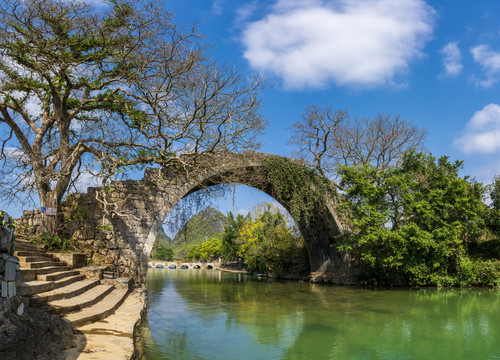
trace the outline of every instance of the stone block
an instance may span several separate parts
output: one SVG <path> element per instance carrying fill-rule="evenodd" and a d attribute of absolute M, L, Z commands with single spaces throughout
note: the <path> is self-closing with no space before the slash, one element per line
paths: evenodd
<path fill-rule="evenodd" d="M 18 309 L 21 303 L 19 297 L 12 297 L 10 300 L 10 302 L 12 310 L 14 310 Z"/>
<path fill-rule="evenodd" d="M 21 303 L 18 308 L 17 311 L 17 315 L 20 316 L 24 313 L 24 303 Z"/>
<path fill-rule="evenodd" d="M 72 264 L 73 268 L 80 268 L 85 266 L 86 264 L 86 255 L 84 254 L 73 254 Z"/>
<path fill-rule="evenodd" d="M 6 264 L 6 268 L 4 278 L 7 281 L 12 281 L 12 282 L 16 280 L 16 265 L 18 264 L 8 261 Z"/>
<path fill-rule="evenodd" d="M 9 299 L 17 295 L 16 286 L 15 287 L 15 282 L 8 282 L 8 297 Z"/>
<path fill-rule="evenodd" d="M 95 237 L 95 230 L 91 228 L 90 229 L 86 229 L 85 233 L 84 234 L 85 238 L 87 239 L 91 239 Z"/>
<path fill-rule="evenodd" d="M 8 298 L 8 285 L 7 281 L 3 280 L 1 282 L 1 297 L 4 298 Z"/>
<path fill-rule="evenodd" d="M 3 307 L 3 311 L 6 313 L 10 313 L 12 311 L 11 302 L 8 300 L 4 300 Z"/>

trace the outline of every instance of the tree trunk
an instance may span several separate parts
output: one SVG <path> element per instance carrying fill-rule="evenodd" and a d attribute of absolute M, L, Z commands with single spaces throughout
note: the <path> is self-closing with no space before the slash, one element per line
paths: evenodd
<path fill-rule="evenodd" d="M 40 199 L 40 205 L 42 209 L 41 220 L 41 224 L 40 233 L 48 233 L 53 236 L 57 234 L 57 219 L 58 203 L 59 203 L 57 194 L 53 191 L 49 192 L 44 194 L 43 195 L 41 191 L 39 195 Z"/>

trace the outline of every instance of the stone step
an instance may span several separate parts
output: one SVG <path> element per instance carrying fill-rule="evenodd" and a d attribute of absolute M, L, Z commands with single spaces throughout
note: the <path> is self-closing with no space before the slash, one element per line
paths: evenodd
<path fill-rule="evenodd" d="M 48 257 L 52 257 L 40 251 L 15 251 L 14 254 L 14 256 L 19 257 L 30 257 L 37 256 Z"/>
<path fill-rule="evenodd" d="M 20 263 L 25 263 L 43 261 L 48 261 L 52 260 L 52 257 L 46 256 L 42 256 L 38 255 L 40 256 L 19 256 L 18 258 Z"/>
<path fill-rule="evenodd" d="M 56 268 L 56 272 L 52 272 L 43 274 L 37 274 L 38 281 L 39 280 L 46 281 L 53 281 L 57 280 L 74 275 L 80 274 L 78 270 L 68 270 L 68 266 L 60 266 L 58 267 L 54 267 Z M 60 271 L 63 270 L 64 268 L 64 271 Z"/>
<path fill-rule="evenodd" d="M 145 310 L 147 291 L 143 288 L 135 288 L 126 298 L 122 305 L 111 315 L 100 321 L 85 325 L 77 328 L 75 332 L 75 347 L 64 351 L 61 356 L 65 359 L 92 360 L 100 359 L 105 360 L 114 359 L 130 359 L 132 354 L 134 354 L 134 329 L 141 318 L 142 310 Z"/>
<path fill-rule="evenodd" d="M 38 246 L 32 244 L 24 243 L 20 243 L 16 241 L 15 245 L 14 243 L 14 248 L 18 251 L 24 250 L 35 251 L 39 250 L 38 247 Z"/>
<path fill-rule="evenodd" d="M 31 269 L 35 269 L 53 266 L 65 266 L 66 264 L 58 262 L 44 260 L 46 261 L 28 262 L 20 262 L 21 268 Z"/>
<path fill-rule="evenodd" d="M 77 296 L 96 286 L 100 283 L 99 279 L 85 279 L 84 275 L 78 275 L 79 280 L 58 288 L 54 288 L 44 292 L 33 293 L 29 301 L 29 305 L 33 306 L 52 301 L 63 299 L 67 299 L 72 297 Z M 61 281 L 59 282 L 70 278 L 66 278 L 57 281 Z M 55 284 L 57 282 L 52 282 Z"/>
<path fill-rule="evenodd" d="M 86 278 L 85 275 L 80 274 L 78 275 L 71 276 L 55 281 L 29 281 L 21 284 L 20 291 L 21 296 L 33 296 L 33 295 L 61 288 L 76 282 L 82 281 Z"/>
<path fill-rule="evenodd" d="M 78 312 L 71 313 L 64 316 L 64 318 L 71 322 L 74 327 L 78 327 L 87 324 L 100 320 L 112 314 L 123 302 L 126 298 L 128 293 L 128 288 L 117 288 L 99 302 Z"/>
<path fill-rule="evenodd" d="M 33 269 L 21 268 L 20 272 L 21 272 L 22 281 L 25 282 L 34 280 L 39 279 L 37 280 L 48 281 L 57 280 L 56 278 L 52 279 L 46 279 L 45 276 L 52 273 L 57 273 L 70 268 L 66 266 L 49 266 L 47 267 Z"/>
<path fill-rule="evenodd" d="M 20 238 L 16 236 L 15 241 L 15 245 L 23 245 L 36 246 L 32 241 L 21 238 Z"/>
<path fill-rule="evenodd" d="M 30 245 L 32 246 L 25 245 L 15 244 L 15 250 L 18 251 L 31 251 L 35 252 L 40 250 L 35 246 Z"/>
<path fill-rule="evenodd" d="M 51 301 L 43 305 L 41 309 L 47 312 L 57 314 L 66 314 L 88 308 L 98 303 L 109 294 L 114 290 L 114 285 L 98 285 L 81 294 L 67 299 Z"/>

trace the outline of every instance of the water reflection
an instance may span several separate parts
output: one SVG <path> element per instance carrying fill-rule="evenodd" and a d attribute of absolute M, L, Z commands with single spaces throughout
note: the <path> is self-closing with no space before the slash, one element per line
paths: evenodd
<path fill-rule="evenodd" d="M 427 359 L 431 358 L 454 359 L 460 358 L 489 359 L 500 358 L 500 293 L 496 291 L 463 290 L 370 290 L 321 286 L 290 282 L 268 281 L 247 276 L 210 271 L 190 270 L 153 270 L 148 275 L 149 296 L 148 313 L 141 326 L 139 346 L 144 359 L 218 359 L 222 357 L 229 359 Z"/>

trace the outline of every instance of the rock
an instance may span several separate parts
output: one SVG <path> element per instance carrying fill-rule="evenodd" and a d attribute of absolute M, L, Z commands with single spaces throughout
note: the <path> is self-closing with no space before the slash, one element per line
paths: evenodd
<path fill-rule="evenodd" d="M 25 309 L 23 304 L 17 309 L 27 310 L 20 316 L 13 314 L 0 320 L 0 359 L 62 359 L 62 350 L 69 348 L 73 345 L 73 332 L 71 326 L 61 318 L 55 315 L 50 315 L 38 310 L 30 308 Z"/>

